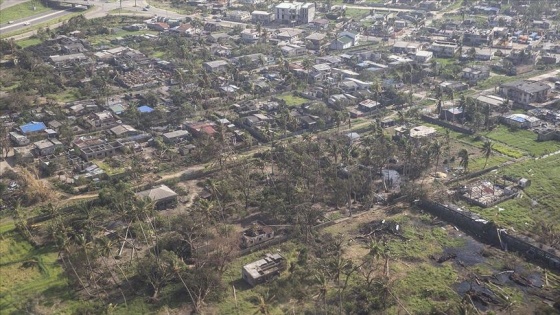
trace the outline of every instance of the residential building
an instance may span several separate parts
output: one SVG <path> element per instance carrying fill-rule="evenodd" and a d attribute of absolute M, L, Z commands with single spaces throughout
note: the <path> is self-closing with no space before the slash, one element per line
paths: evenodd
<path fill-rule="evenodd" d="M 55 139 L 45 139 L 47 140 L 42 140 L 38 141 L 33 144 L 35 153 L 39 156 L 43 156 L 50 155 L 54 154 L 57 149 L 62 149 L 63 145 L 59 140 Z"/>
<path fill-rule="evenodd" d="M 275 8 L 275 19 L 282 23 L 288 23 L 295 24 L 297 23 L 306 24 L 314 20 L 315 14 L 315 3 L 289 2 L 283 2 L 285 3 L 278 4 Z"/>
<path fill-rule="evenodd" d="M 137 130 L 131 126 L 130 125 L 122 124 L 123 125 L 118 125 L 110 129 L 110 132 L 115 136 L 119 138 L 129 137 L 137 135 L 142 132 Z"/>
<path fill-rule="evenodd" d="M 272 13 L 264 11 L 253 11 L 251 14 L 251 19 L 253 23 L 260 23 L 263 25 L 267 25 L 273 22 L 273 20 L 274 22 L 276 17 L 274 13 Z"/>
<path fill-rule="evenodd" d="M 85 117 L 84 118 L 84 123 L 86 128 L 93 129 L 105 129 L 113 127 L 117 125 L 117 119 L 108 111 L 101 111 L 103 112 L 93 113 Z"/>
<path fill-rule="evenodd" d="M 245 11 L 239 11 L 235 10 L 237 11 L 228 11 L 225 18 L 228 20 L 238 22 L 246 22 L 250 21 L 252 17 L 250 13 Z"/>
<path fill-rule="evenodd" d="M 105 140 L 93 137 L 80 137 L 73 141 L 74 147 L 79 151 L 80 155 L 84 160 L 89 161 L 96 159 L 101 159 L 112 156 L 116 154 L 118 149 L 122 148 L 122 145 L 118 142 L 109 142 Z"/>
<path fill-rule="evenodd" d="M 439 117 L 441 119 L 449 121 L 459 121 L 464 117 L 464 113 L 462 109 L 458 107 L 451 107 L 453 108 L 449 108 L 441 110 Z"/>
<path fill-rule="evenodd" d="M 335 50 L 342 50 L 347 49 L 352 47 L 352 40 L 350 37 L 344 36 L 342 36 L 337 38 L 331 42 L 330 47 L 330 49 Z"/>
<path fill-rule="evenodd" d="M 216 61 L 212 61 L 204 62 L 203 65 L 204 70 L 208 72 L 223 72 L 227 70 L 229 63 L 228 61 L 222 60 L 214 60 Z"/>
<path fill-rule="evenodd" d="M 260 37 L 260 33 L 254 30 L 250 29 L 245 29 L 240 33 L 241 39 L 243 42 L 248 43 L 254 43 L 258 41 Z"/>
<path fill-rule="evenodd" d="M 10 132 L 9 135 L 10 140 L 16 144 L 18 146 L 24 146 L 29 144 L 30 142 L 29 138 L 19 133 L 15 132 Z"/>
<path fill-rule="evenodd" d="M 433 58 L 433 52 L 420 50 L 421 51 L 417 51 L 414 57 L 414 60 L 419 63 L 425 63 L 429 61 Z"/>
<path fill-rule="evenodd" d="M 241 241 L 241 246 L 245 248 L 251 247 L 256 245 L 267 241 L 274 238 L 274 230 L 270 227 L 265 225 L 258 222 L 253 222 L 251 227 L 242 232 Z"/>
<path fill-rule="evenodd" d="M 143 191 L 136 193 L 137 198 L 147 198 L 154 202 L 156 209 L 165 209 L 176 205 L 177 201 L 178 194 L 171 189 L 167 186 L 162 184 L 162 185 L 154 187 L 154 188 Z"/>
<path fill-rule="evenodd" d="M 475 29 L 473 30 L 468 30 L 463 33 L 463 45 L 470 46 L 475 46 L 486 45 L 491 46 L 494 37 L 492 30 L 485 30 Z"/>
<path fill-rule="evenodd" d="M 306 42 L 306 46 L 308 49 L 315 50 L 319 50 L 322 46 L 326 38 L 326 35 L 321 33 L 313 33 L 306 37 L 305 38 Z"/>
<path fill-rule="evenodd" d="M 187 130 L 178 130 L 166 133 L 162 134 L 163 141 L 169 144 L 182 142 L 183 141 L 189 138 L 190 134 Z"/>
<path fill-rule="evenodd" d="M 286 56 L 301 56 L 306 54 L 307 52 L 307 48 L 296 45 L 290 44 L 289 44 L 282 46 L 280 49 L 283 55 Z"/>
<path fill-rule="evenodd" d="M 366 99 L 358 104 L 358 110 L 361 110 L 359 111 L 369 113 L 377 111 L 380 107 L 380 103 L 377 103 L 379 102 L 368 99 Z"/>
<path fill-rule="evenodd" d="M 521 80 L 517 81 L 503 84 L 499 87 L 499 92 L 502 96 L 506 98 L 522 104 L 527 105 L 531 103 L 541 103 L 547 100 L 549 93 L 551 89 L 550 85 L 543 82 L 536 82 L 525 80 Z"/>
<path fill-rule="evenodd" d="M 279 254 L 272 254 L 268 253 L 264 258 L 246 265 L 242 269 L 242 277 L 249 285 L 254 286 L 258 284 L 263 283 L 279 275 L 282 271 L 286 269 L 286 259 Z"/>
<path fill-rule="evenodd" d="M 23 135 L 27 136 L 31 136 L 35 135 L 40 134 L 45 130 L 47 129 L 46 125 L 42 122 L 30 122 L 30 123 L 19 126 L 19 129 Z"/>
<path fill-rule="evenodd" d="M 434 42 L 436 43 L 432 44 L 429 50 L 433 52 L 434 56 L 440 58 L 449 58 L 454 57 L 459 50 L 459 46 L 455 43 L 447 42 Z"/>
<path fill-rule="evenodd" d="M 539 126 L 540 122 L 541 122 L 538 118 L 530 116 L 523 114 L 511 114 L 511 115 L 503 117 L 502 116 L 502 121 L 503 123 L 511 126 L 515 126 L 521 128 L 531 128 Z"/>
<path fill-rule="evenodd" d="M 472 83 L 476 83 L 477 82 L 488 78 L 490 73 L 490 71 L 488 67 L 484 66 L 473 66 L 471 67 L 467 67 L 462 70 L 461 75 L 462 73 L 462 78 Z"/>
<path fill-rule="evenodd" d="M 391 49 L 391 52 L 399 54 L 411 54 L 415 55 L 417 52 L 421 50 L 422 45 L 419 43 L 410 42 L 402 41 L 398 41 L 397 40 Z"/>

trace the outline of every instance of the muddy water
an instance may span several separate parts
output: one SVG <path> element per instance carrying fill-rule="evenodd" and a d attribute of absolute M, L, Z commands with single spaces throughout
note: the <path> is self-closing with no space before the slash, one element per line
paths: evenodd
<path fill-rule="evenodd" d="M 543 285 L 542 273 L 530 271 L 518 265 L 514 270 L 503 271 L 505 270 L 492 269 L 491 273 L 495 276 L 490 280 L 498 286 L 505 286 L 514 288 L 520 292 L 522 292 L 525 297 L 540 290 Z M 445 248 L 442 255 L 451 254 L 457 255 L 453 262 L 454 266 L 459 270 L 468 267 L 486 263 L 488 261 L 482 254 L 485 245 L 459 231 L 449 231 L 450 237 L 459 238 L 465 241 L 461 246 Z M 477 293 L 500 300 L 500 298 L 482 282 L 470 281 L 465 280 L 455 284 L 454 289 L 460 296 L 464 296 L 471 289 Z M 524 286 L 512 280 L 510 276 L 514 273 L 521 276 L 529 282 L 531 286 Z M 487 311 L 492 308 L 492 304 L 488 305 L 475 300 L 473 304 L 481 311 Z M 485 264 L 486 268 L 491 265 Z"/>

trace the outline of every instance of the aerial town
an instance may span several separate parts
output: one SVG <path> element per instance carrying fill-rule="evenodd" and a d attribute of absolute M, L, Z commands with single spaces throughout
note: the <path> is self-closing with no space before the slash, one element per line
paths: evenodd
<path fill-rule="evenodd" d="M 560 314 L 560 0 L 331 0 L 310 2 L 253 0 L 0 0 L 0 314 Z"/>

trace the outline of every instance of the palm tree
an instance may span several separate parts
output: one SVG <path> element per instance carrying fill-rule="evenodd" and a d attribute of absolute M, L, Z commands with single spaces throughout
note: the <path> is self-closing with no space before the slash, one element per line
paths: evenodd
<path fill-rule="evenodd" d="M 481 147 L 481 151 L 485 157 L 485 164 L 483 168 L 484 169 L 486 168 L 488 161 L 489 157 L 493 154 L 493 143 L 488 140 L 487 139 L 484 143 L 482 149 Z"/>
<path fill-rule="evenodd" d="M 439 164 L 439 160 L 440 158 L 442 145 L 441 144 L 437 139 L 431 146 L 431 149 L 432 153 L 436 158 L 435 172 L 437 173 L 437 171 Z"/>
<path fill-rule="evenodd" d="M 469 161 L 469 155 L 467 150 L 465 149 L 461 149 L 463 150 L 459 151 L 458 156 L 460 159 L 459 165 L 467 172 Z"/>
<path fill-rule="evenodd" d="M 270 311 L 271 303 L 274 300 L 275 296 L 269 296 L 267 291 L 267 294 L 263 295 L 259 294 L 257 298 L 258 298 L 258 305 L 256 306 L 257 310 L 252 314 L 256 315 L 257 314 L 270 315 Z"/>

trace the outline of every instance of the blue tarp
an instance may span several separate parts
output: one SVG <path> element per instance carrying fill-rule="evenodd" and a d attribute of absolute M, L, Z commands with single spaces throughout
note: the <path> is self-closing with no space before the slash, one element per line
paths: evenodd
<path fill-rule="evenodd" d="M 23 125 L 19 126 L 23 134 L 27 133 L 38 132 L 47 129 L 46 125 L 42 122 L 33 122 Z"/>
<path fill-rule="evenodd" d="M 138 111 L 142 113 L 149 113 L 154 111 L 154 109 L 148 106 L 144 106 L 146 105 L 138 107 Z"/>

